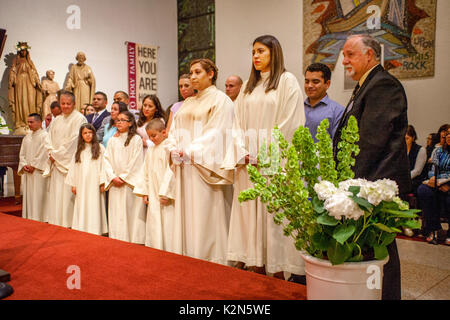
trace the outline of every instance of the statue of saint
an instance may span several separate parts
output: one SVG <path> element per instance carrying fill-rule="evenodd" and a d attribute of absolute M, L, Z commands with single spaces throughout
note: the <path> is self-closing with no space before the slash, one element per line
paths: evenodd
<path fill-rule="evenodd" d="M 20 42 L 16 45 L 17 55 L 14 59 L 12 65 L 9 75 L 8 92 L 9 104 L 12 111 L 13 120 L 15 125 L 15 129 L 14 134 L 19 135 L 25 135 L 28 129 L 27 122 L 27 118 L 30 113 L 36 113 L 41 114 L 42 104 L 42 89 L 38 73 L 30 57 L 29 50 L 32 48 L 28 46 L 26 42 Z"/>
<path fill-rule="evenodd" d="M 95 91 L 96 84 L 94 76 L 92 71 L 90 67 L 85 64 L 86 58 L 85 54 L 82 52 L 78 52 L 76 56 L 77 64 L 73 65 L 70 70 L 69 76 L 65 90 L 72 92 L 75 96 L 76 108 L 79 112 L 84 104 L 91 104 Z"/>
<path fill-rule="evenodd" d="M 44 118 L 49 114 L 51 113 L 50 106 L 52 102 L 57 101 L 57 94 L 60 89 L 58 83 L 54 81 L 55 72 L 52 70 L 48 70 L 46 73 L 46 77 L 47 78 L 42 81 L 42 89 L 44 97 L 43 110 L 42 117 Z"/>

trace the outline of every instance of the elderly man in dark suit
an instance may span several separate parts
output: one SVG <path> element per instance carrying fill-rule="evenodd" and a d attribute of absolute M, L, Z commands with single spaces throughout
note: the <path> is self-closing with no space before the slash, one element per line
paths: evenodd
<path fill-rule="evenodd" d="M 96 130 L 97 131 L 98 131 L 102 124 L 104 118 L 105 118 L 111 114 L 106 110 L 107 102 L 107 95 L 104 93 L 99 91 L 94 94 L 92 105 L 94 108 L 96 112 L 87 116 L 86 117 L 87 121 L 93 125 Z"/>
<path fill-rule="evenodd" d="M 360 139 L 359 143 L 360 151 L 354 167 L 355 178 L 363 178 L 373 181 L 386 178 L 396 181 L 399 187 L 400 198 L 410 191 L 411 184 L 405 139 L 404 137 L 408 126 L 407 113 L 407 98 L 402 84 L 380 65 L 381 47 L 377 40 L 369 35 L 353 35 L 348 38 L 343 49 L 344 58 L 343 63 L 346 75 L 358 81 L 357 85 L 342 117 L 333 140 L 335 159 L 337 152 L 337 146 L 340 140 L 341 131 L 352 114 L 358 121 Z M 389 261 L 384 268 L 383 291 L 382 300 L 401 300 L 401 288 L 400 263 L 396 243 L 395 241 L 388 246 L 389 256 Z"/>

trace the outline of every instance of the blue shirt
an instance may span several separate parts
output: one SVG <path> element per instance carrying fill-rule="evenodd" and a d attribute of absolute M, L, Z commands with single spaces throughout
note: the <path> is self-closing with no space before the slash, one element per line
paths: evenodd
<path fill-rule="evenodd" d="M 315 107 L 311 107 L 308 97 L 304 102 L 305 118 L 305 125 L 309 130 L 313 138 L 314 142 L 317 142 L 316 136 L 317 132 L 317 128 L 320 124 L 323 119 L 328 118 L 329 122 L 329 128 L 327 129 L 332 141 L 340 120 L 345 110 L 345 108 L 334 100 L 332 100 L 326 95 L 320 102 L 315 105 Z"/>

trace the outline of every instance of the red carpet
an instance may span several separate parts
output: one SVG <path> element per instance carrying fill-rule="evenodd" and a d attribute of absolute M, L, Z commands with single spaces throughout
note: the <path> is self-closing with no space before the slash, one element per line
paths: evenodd
<path fill-rule="evenodd" d="M 15 204 L 15 198 L 13 197 L 9 197 L 1 198 L 0 196 L 0 213 L 5 213 L 13 215 L 20 217 L 22 216 L 22 204 Z"/>
<path fill-rule="evenodd" d="M 169 253 L 142 246 L 12 216 L 0 213 L 0 268 L 11 273 L 11 284 L 15 291 L 8 299 L 14 300 L 41 299 L 59 300 L 66 299 L 86 299 L 90 300 L 105 299 L 115 299 L 212 300 L 277 300 L 306 299 L 306 288 L 301 285 L 237 269 Z M 72 274 L 65 273 L 70 265 L 77 265 L 80 269 L 81 289 L 68 290 L 67 281 Z"/>

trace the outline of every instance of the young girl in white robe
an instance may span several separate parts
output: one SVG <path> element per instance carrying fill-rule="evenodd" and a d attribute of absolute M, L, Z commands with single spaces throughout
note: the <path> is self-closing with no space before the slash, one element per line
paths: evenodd
<path fill-rule="evenodd" d="M 154 145 L 149 147 L 145 156 L 144 167 L 144 177 L 139 188 L 135 188 L 135 193 L 143 196 L 144 203 L 148 205 L 147 210 L 146 233 L 146 238 L 145 245 L 151 247 L 162 250 L 173 252 L 178 254 L 182 254 L 182 237 L 181 218 L 176 215 L 174 204 L 175 195 L 175 186 L 174 175 L 169 165 L 170 156 L 167 149 L 167 133 L 164 121 L 160 117 L 150 121 L 146 126 L 146 130 L 147 134 Z"/>
<path fill-rule="evenodd" d="M 145 244 L 145 233 L 146 215 L 145 206 L 141 198 L 134 194 L 133 191 L 143 175 L 143 148 L 142 139 L 136 133 L 136 124 L 134 115 L 128 111 L 122 111 L 117 118 L 116 123 L 118 134 L 112 137 L 108 142 L 105 154 L 105 158 L 106 190 L 109 190 L 108 212 L 109 232 L 110 237 L 116 239 L 134 243 Z"/>
<path fill-rule="evenodd" d="M 64 182 L 72 187 L 72 192 L 75 196 L 74 209 L 72 228 L 73 229 L 99 235 L 106 234 L 108 231 L 105 207 L 105 197 L 104 193 L 105 187 L 105 180 L 103 160 L 105 150 L 103 146 L 98 142 L 95 128 L 90 123 L 80 126 L 77 149 L 69 168 Z"/>

